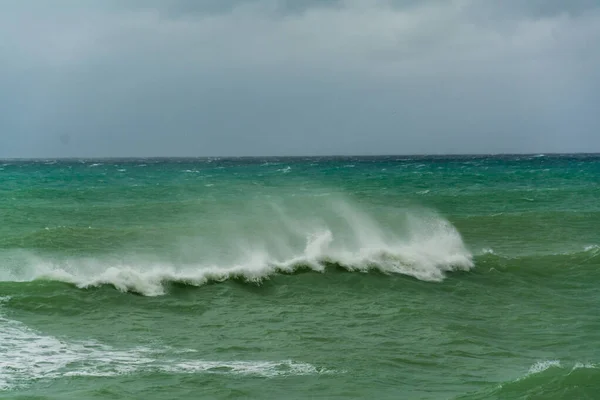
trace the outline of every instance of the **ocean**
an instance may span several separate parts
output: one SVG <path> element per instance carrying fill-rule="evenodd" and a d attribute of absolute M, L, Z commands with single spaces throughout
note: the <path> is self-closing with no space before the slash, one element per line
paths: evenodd
<path fill-rule="evenodd" d="M 0 160 L 0 399 L 307 399 L 599 399 L 600 388 L 600 155 L 518 155 L 510 156 L 456 156 L 50 160 Z"/>

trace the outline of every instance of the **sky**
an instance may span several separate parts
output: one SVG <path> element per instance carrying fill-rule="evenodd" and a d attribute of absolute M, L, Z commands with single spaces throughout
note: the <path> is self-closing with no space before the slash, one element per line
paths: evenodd
<path fill-rule="evenodd" d="M 596 0 L 101 0 L 0 0 L 0 158 L 206 156 L 333 155 L 600 152 L 600 2 Z"/>

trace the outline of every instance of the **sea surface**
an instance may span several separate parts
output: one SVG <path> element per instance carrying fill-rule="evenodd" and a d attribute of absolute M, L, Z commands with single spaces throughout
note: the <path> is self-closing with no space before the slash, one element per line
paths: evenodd
<path fill-rule="evenodd" d="M 522 155 L 516 156 L 184 159 L 0 160 L 0 399 L 307 399 L 600 399 L 600 155 Z"/>

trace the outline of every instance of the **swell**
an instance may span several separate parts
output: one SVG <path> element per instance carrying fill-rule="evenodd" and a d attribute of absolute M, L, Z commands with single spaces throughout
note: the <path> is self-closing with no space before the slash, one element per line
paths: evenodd
<path fill-rule="evenodd" d="M 457 398 L 462 400 L 493 399 L 551 399 L 555 398 L 566 399 L 587 399 L 596 398 L 600 387 L 600 370 L 595 364 L 578 362 L 570 364 L 565 364 L 558 360 L 548 360 L 535 363 L 530 368 L 522 377 L 497 385 L 493 388 Z"/>
<path fill-rule="evenodd" d="M 149 296 L 165 295 L 171 286 L 189 286 L 196 287 L 228 281 L 233 281 L 257 285 L 278 275 L 296 275 L 306 273 L 358 273 L 357 278 L 366 273 L 376 273 L 386 275 L 399 274 L 430 282 L 441 282 L 449 272 L 468 271 L 476 267 L 474 276 L 492 276 L 501 273 L 514 283 L 527 279 L 531 283 L 540 284 L 545 278 L 560 283 L 556 278 L 576 278 L 562 282 L 561 286 L 595 282 L 600 275 L 597 267 L 600 262 L 600 246 L 588 246 L 581 250 L 570 253 L 538 255 L 534 254 L 515 256 L 496 254 L 490 248 L 475 256 L 466 251 L 434 253 L 425 251 L 421 253 L 407 245 L 402 249 L 371 249 L 334 255 L 321 254 L 317 251 L 313 256 L 306 254 L 282 262 L 268 261 L 268 254 L 256 254 L 244 263 L 230 266 L 208 265 L 180 265 L 138 261 L 127 263 L 96 259 L 72 259 L 59 262 L 39 259 L 29 260 L 29 275 L 0 276 L 0 285 L 7 294 L 14 291 L 36 292 L 55 291 L 55 284 L 67 284 L 81 289 L 108 286 L 123 292 L 128 292 Z M 328 242 L 329 235 L 325 234 L 312 240 L 312 246 L 318 246 L 315 242 Z"/>
<path fill-rule="evenodd" d="M 469 252 L 440 254 L 436 257 L 430 253 L 420 260 L 408 254 L 381 250 L 365 252 L 358 258 L 336 258 L 325 256 L 311 258 L 304 256 L 279 263 L 266 261 L 264 254 L 244 264 L 230 266 L 204 265 L 180 265 L 142 262 L 122 263 L 90 259 L 74 259 L 62 262 L 35 260 L 29 267 L 30 275 L 26 277 L 22 275 L 0 276 L 0 284 L 7 293 L 14 290 L 37 291 L 52 290 L 52 282 L 72 285 L 82 289 L 105 286 L 110 286 L 122 291 L 152 296 L 165 294 L 170 286 L 199 286 L 227 281 L 234 281 L 253 284 L 259 284 L 279 274 L 294 275 L 305 273 L 336 273 L 340 272 L 393 274 L 407 275 L 424 281 L 437 282 L 442 281 L 447 273 L 455 271 L 468 271 L 475 267 L 475 275 L 493 275 L 499 273 L 518 278 L 530 279 L 535 278 L 538 283 L 545 277 L 555 280 L 556 276 L 569 276 L 585 278 L 585 282 L 594 281 L 598 273 L 597 267 L 600 262 L 600 246 L 588 246 L 580 251 L 559 254 L 511 256 L 496 254 L 490 248 L 472 258 Z M 569 284 L 576 284 L 575 279 Z"/>
<path fill-rule="evenodd" d="M 557 274 L 572 273 L 576 274 L 581 273 L 588 274 L 588 278 L 598 274 L 598 266 L 600 263 L 600 246 L 596 245 L 586 245 L 577 250 L 554 253 L 541 253 L 517 254 L 513 255 L 495 252 L 491 249 L 484 249 L 481 253 L 474 256 L 474 261 L 477 266 L 480 273 L 491 272 L 506 272 L 524 276 L 531 275 L 543 275 L 552 276 Z"/>

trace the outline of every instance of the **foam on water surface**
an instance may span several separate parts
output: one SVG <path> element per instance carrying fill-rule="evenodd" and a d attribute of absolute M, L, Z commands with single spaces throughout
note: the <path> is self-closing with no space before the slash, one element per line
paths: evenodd
<path fill-rule="evenodd" d="M 91 340 L 73 342 L 38 332 L 19 321 L 8 319 L 2 315 L 3 303 L 10 301 L 10 297 L 0 297 L 0 379 L 0 390 L 10 390 L 25 386 L 39 380 L 57 379 L 66 376 L 82 376 L 105 377 L 145 372 L 162 372 L 182 374 L 195 373 L 236 374 L 270 378 L 279 376 L 320 374 L 333 372 L 310 364 L 291 360 L 271 361 L 249 361 L 243 360 L 221 361 L 212 361 L 188 358 L 173 358 L 173 355 L 191 353 L 195 355 L 196 351 L 177 351 L 167 348 L 157 348 L 139 347 L 124 349 L 119 349 Z"/>

